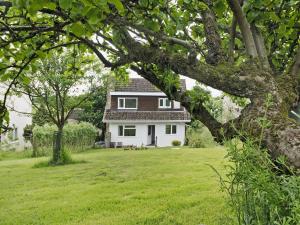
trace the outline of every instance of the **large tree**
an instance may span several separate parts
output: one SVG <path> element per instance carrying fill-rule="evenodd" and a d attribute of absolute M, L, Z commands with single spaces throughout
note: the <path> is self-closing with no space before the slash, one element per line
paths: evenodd
<path fill-rule="evenodd" d="M 76 44 L 90 52 L 94 52 L 103 64 L 121 74 L 128 68 L 133 70 L 157 86 L 171 98 L 181 102 L 193 115 L 207 126 L 217 141 L 222 141 L 223 137 L 231 138 L 241 130 L 250 137 L 261 137 L 263 146 L 267 148 L 274 158 L 284 154 L 289 163 L 300 169 L 300 125 L 294 120 L 288 118 L 288 112 L 299 104 L 300 81 L 300 52 L 299 48 L 300 18 L 300 2 L 296 0 L 268 0 L 264 1 L 250 0 L 173 0 L 106 0 L 100 1 L 78 0 L 71 1 L 65 0 L 51 0 L 7 1 L 0 1 L 0 29 L 2 33 L 0 38 L 1 76 L 8 80 L 16 81 L 36 57 L 45 57 L 44 53 L 62 45 L 67 46 Z M 205 98 L 193 99 L 189 91 L 181 91 L 177 81 L 180 74 L 194 79 L 201 83 L 237 97 L 250 99 L 251 103 L 246 106 L 238 118 L 224 124 L 216 120 L 205 107 Z M 268 122 L 261 136 L 261 118 L 266 118 Z"/>

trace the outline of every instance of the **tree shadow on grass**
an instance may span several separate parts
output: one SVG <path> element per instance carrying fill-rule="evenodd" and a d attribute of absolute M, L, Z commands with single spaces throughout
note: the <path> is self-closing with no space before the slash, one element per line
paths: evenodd
<path fill-rule="evenodd" d="M 46 161 L 42 161 L 35 164 L 34 164 L 32 168 L 38 168 L 51 167 L 62 166 L 74 164 L 86 163 L 89 161 L 83 160 L 72 160 L 65 162 L 55 163 L 54 164 L 52 160 L 48 161 L 50 160 Z"/>

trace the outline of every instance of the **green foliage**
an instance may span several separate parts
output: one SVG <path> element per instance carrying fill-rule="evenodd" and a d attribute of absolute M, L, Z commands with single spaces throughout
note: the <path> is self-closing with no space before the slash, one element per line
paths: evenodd
<path fill-rule="evenodd" d="M 43 110 L 37 110 L 33 108 L 32 120 L 32 124 L 35 125 L 43 126 L 44 124 L 49 123 L 49 124 L 52 123 L 53 125 L 53 122 L 51 118 L 50 118 L 48 113 Z"/>
<path fill-rule="evenodd" d="M 68 124 L 64 127 L 63 136 L 63 145 L 66 153 L 68 151 L 71 152 L 82 151 L 92 147 L 94 144 L 97 133 L 97 129 L 90 123 L 83 122 L 76 124 L 74 123 Z M 43 126 L 35 126 L 33 130 L 33 143 L 35 155 L 34 156 L 50 155 L 52 150 L 53 142 L 53 137 L 54 133 L 57 129 L 55 125 L 49 125 L 47 124 Z"/>
<path fill-rule="evenodd" d="M 227 94 L 224 95 L 227 96 L 230 98 L 232 102 L 239 106 L 243 108 L 250 103 L 250 100 L 246 98 L 243 98 Z"/>
<path fill-rule="evenodd" d="M 88 122 L 92 124 L 96 127 L 100 129 L 104 129 L 104 125 L 102 121 L 106 103 L 107 87 L 106 85 L 102 85 L 90 94 L 90 98 L 85 101 L 80 107 L 80 108 L 84 110 L 81 112 L 79 116 L 79 120 L 82 121 Z"/>
<path fill-rule="evenodd" d="M 180 146 L 181 145 L 181 141 L 177 140 L 173 140 L 172 142 L 172 146 Z"/>
<path fill-rule="evenodd" d="M 195 119 L 187 129 L 186 134 L 186 141 L 188 146 L 195 148 L 201 148 L 215 146 L 216 144 L 214 141 L 213 137 L 209 131 L 200 121 L 196 120 Z"/>
<path fill-rule="evenodd" d="M 189 94 L 192 100 L 192 109 L 196 107 L 197 107 L 198 104 L 203 104 L 204 106 L 210 113 L 214 118 L 219 119 L 222 114 L 223 110 L 223 106 L 222 99 L 220 98 L 216 98 L 212 97 L 211 92 L 198 84 L 194 86 L 192 90 L 189 91 Z"/>
<path fill-rule="evenodd" d="M 259 1 L 255 0 L 245 1 L 244 10 L 249 21 L 255 23 L 261 30 L 265 38 L 265 42 L 267 47 L 272 55 L 271 63 L 274 67 L 276 71 L 280 72 L 285 71 L 287 67 L 293 60 L 293 58 L 286 57 L 286 54 L 294 55 L 298 41 L 299 44 L 299 29 L 300 13 L 299 15 L 300 2 L 297 0 L 288 0 L 284 1 L 278 0 L 270 1 L 272 0 Z"/>
<path fill-rule="evenodd" d="M 20 91 L 26 93 L 32 100 L 34 110 L 33 123 L 39 125 L 43 125 L 50 122 L 59 126 L 63 126 L 70 111 L 79 106 L 84 100 L 88 98 L 88 94 L 78 96 L 80 86 L 87 88 L 84 91 L 89 93 L 91 88 L 89 84 L 93 82 L 98 82 L 98 75 L 89 75 L 90 70 L 98 74 L 100 67 L 97 63 L 93 64 L 94 60 L 93 57 L 82 55 L 81 51 L 75 47 L 69 51 L 65 50 L 62 54 L 57 52 L 50 54 L 48 59 L 38 60 L 34 63 L 35 69 L 33 72 L 32 68 L 27 75 L 31 80 L 31 82 L 27 84 L 23 84 Z M 18 88 L 15 92 L 19 92 Z"/>
<path fill-rule="evenodd" d="M 282 158 L 277 160 L 274 164 L 266 150 L 261 150 L 259 146 L 253 141 L 249 139 L 242 144 L 238 139 L 227 143 L 228 151 L 227 157 L 230 161 L 229 172 L 226 180 L 222 180 L 224 189 L 229 194 L 231 207 L 235 212 L 239 225 L 255 225 L 259 224 L 266 225 L 270 224 L 279 225 L 298 225 L 300 220 L 300 177 L 295 174 L 292 169 L 288 167 Z"/>

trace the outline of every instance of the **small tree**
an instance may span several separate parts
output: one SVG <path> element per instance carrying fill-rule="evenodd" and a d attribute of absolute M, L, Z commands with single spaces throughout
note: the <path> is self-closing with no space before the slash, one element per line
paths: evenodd
<path fill-rule="evenodd" d="M 82 55 L 74 48 L 73 52 L 67 51 L 61 54 L 54 53 L 46 59 L 40 60 L 36 62 L 27 75 L 31 80 L 28 84 L 22 86 L 20 91 L 28 95 L 33 106 L 40 116 L 42 115 L 56 125 L 57 129 L 53 137 L 53 157 L 51 163 L 56 164 L 61 164 L 65 163 L 62 139 L 63 135 L 63 129 L 69 117 L 74 109 L 78 107 L 89 98 L 92 90 L 90 84 L 94 82 L 97 76 L 88 71 L 92 69 L 96 73 L 100 65 L 88 68 L 86 63 L 90 64 L 93 59 L 91 57 Z M 81 92 L 81 91 L 85 93 L 76 97 L 73 96 Z M 80 90 L 84 87 L 89 87 L 88 90 Z"/>

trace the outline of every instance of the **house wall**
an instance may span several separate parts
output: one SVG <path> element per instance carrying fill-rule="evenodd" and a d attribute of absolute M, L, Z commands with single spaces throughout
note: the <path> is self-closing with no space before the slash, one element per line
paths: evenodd
<path fill-rule="evenodd" d="M 7 105 L 9 112 L 9 127 L 13 128 L 13 130 L 8 133 L 2 134 L 1 137 L 2 149 L 11 149 L 22 150 L 26 147 L 28 147 L 31 145 L 29 142 L 25 142 L 23 135 L 24 129 L 26 125 L 31 125 L 32 123 L 32 118 L 30 113 L 32 112 L 32 108 L 29 98 L 24 95 L 20 96 L 10 96 L 7 101 Z M 9 133 L 12 133 L 13 138 L 17 140 L 11 140 L 10 137 Z M 0 87 L 1 90 L 5 90 L 4 87 Z"/>
<path fill-rule="evenodd" d="M 123 145 L 132 145 L 139 146 L 143 145 L 145 146 L 150 143 L 150 139 L 148 135 L 148 125 L 155 125 L 155 135 L 157 138 L 157 146 L 160 147 L 172 146 L 172 142 L 173 140 L 177 140 L 181 141 L 182 146 L 184 144 L 185 134 L 185 123 L 183 122 L 165 123 L 159 123 L 155 122 L 157 123 L 146 123 L 148 124 L 142 123 L 110 123 L 109 127 L 109 131 L 111 134 L 111 142 L 122 142 Z M 118 136 L 118 126 L 121 125 L 134 125 L 132 124 L 136 125 L 136 136 L 134 137 L 122 137 Z M 165 125 L 168 124 L 172 124 L 177 125 L 177 133 L 175 134 L 165 134 Z"/>
<path fill-rule="evenodd" d="M 158 99 L 162 97 L 163 98 L 165 97 L 163 96 L 159 97 L 155 96 L 111 96 L 111 110 L 117 110 L 118 108 L 118 98 L 121 97 L 137 97 L 138 99 L 138 107 L 137 111 L 164 111 L 175 110 L 173 111 L 179 110 L 183 111 L 183 107 L 179 106 L 178 107 L 178 103 L 174 103 L 172 100 L 172 108 L 164 109 L 158 108 Z M 174 106 L 175 104 L 175 108 Z"/>
<path fill-rule="evenodd" d="M 172 141 L 175 140 L 179 140 L 181 143 L 182 146 L 184 144 L 185 136 L 185 123 L 168 123 L 177 125 L 177 133 L 175 134 L 165 134 L 165 127 L 166 123 L 163 124 L 158 124 L 154 127 L 156 127 L 155 135 L 157 136 L 157 145 L 162 147 L 167 146 L 172 146 Z"/>

